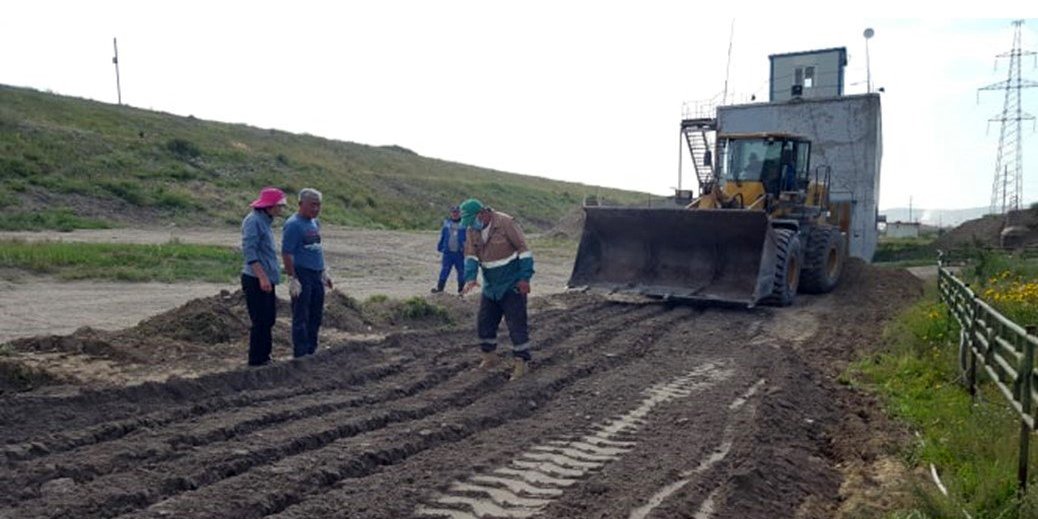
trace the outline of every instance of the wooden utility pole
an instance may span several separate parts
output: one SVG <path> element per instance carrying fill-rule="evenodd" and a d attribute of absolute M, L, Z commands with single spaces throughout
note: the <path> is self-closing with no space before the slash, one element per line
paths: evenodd
<path fill-rule="evenodd" d="M 112 61 L 115 67 L 117 88 L 118 104 L 121 105 L 121 90 L 119 70 L 117 39 L 113 38 L 114 55 Z"/>

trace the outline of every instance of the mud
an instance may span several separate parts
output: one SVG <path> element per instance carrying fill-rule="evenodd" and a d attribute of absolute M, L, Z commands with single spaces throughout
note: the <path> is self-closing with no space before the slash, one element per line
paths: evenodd
<path fill-rule="evenodd" d="M 556 294 L 531 301 L 531 328 L 535 354 L 531 372 L 518 382 L 508 382 L 507 353 L 491 372 L 477 371 L 477 348 L 469 326 L 388 331 L 378 340 L 337 339 L 315 357 L 256 369 L 231 369 L 199 376 L 52 396 L 30 392 L 0 398 L 0 517 L 364 517 L 699 517 L 835 517 L 848 491 L 840 467 L 873 459 L 896 431 L 877 417 L 874 402 L 835 381 L 842 365 L 879 344 L 883 323 L 921 294 L 920 282 L 906 272 L 852 264 L 840 289 L 826 296 L 799 298 L 791 308 L 745 310 L 617 303 L 586 294 Z M 348 327 L 369 326 L 370 313 L 337 321 Z M 157 320 L 155 333 L 195 333 L 195 328 L 168 331 Z M 58 338 L 45 348 L 62 349 Z"/>
<path fill-rule="evenodd" d="M 249 319 L 243 292 L 222 290 L 218 295 L 192 300 L 174 309 L 141 321 L 137 326 L 117 331 L 107 331 L 83 327 L 68 335 L 49 335 L 17 339 L 5 345 L 8 364 L 24 366 L 14 381 L 0 386 L 0 393 L 16 391 L 73 391 L 152 381 L 163 381 L 173 377 L 193 377 L 239 367 L 248 348 Z M 473 320 L 474 308 L 471 302 L 449 297 L 414 298 L 403 301 L 385 298 L 362 303 L 334 289 L 327 293 L 321 338 L 324 346 L 349 338 L 375 340 L 392 331 L 433 329 Z M 274 359 L 291 359 L 290 305 L 279 298 L 277 312 L 279 317 L 273 329 Z"/>

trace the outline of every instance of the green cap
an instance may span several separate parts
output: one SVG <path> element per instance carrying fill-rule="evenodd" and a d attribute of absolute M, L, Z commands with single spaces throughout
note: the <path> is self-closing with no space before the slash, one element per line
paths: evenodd
<path fill-rule="evenodd" d="M 468 199 L 460 204 L 460 212 L 461 216 L 460 225 L 464 227 L 470 226 L 475 218 L 476 214 L 484 208 L 483 203 L 476 199 Z"/>

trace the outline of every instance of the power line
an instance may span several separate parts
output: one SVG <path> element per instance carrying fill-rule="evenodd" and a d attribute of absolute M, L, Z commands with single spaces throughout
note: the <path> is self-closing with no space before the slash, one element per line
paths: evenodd
<path fill-rule="evenodd" d="M 1035 120 L 1034 116 L 1022 111 L 1021 98 L 1021 89 L 1038 86 L 1036 82 L 1023 79 L 1020 72 L 1022 55 L 1035 55 L 1035 51 L 1021 51 L 1021 28 L 1024 20 L 1017 20 L 1011 23 L 1014 27 L 1013 47 L 1011 51 L 997 56 L 1010 58 L 1008 76 L 1007 80 L 978 89 L 978 97 L 979 91 L 992 90 L 1004 90 L 1004 101 L 1002 113 L 988 121 L 1001 123 L 1000 134 L 992 190 L 990 210 L 992 214 L 1004 214 L 1009 211 L 1019 209 L 1022 197 L 1022 134 L 1021 129 L 1023 120 Z"/>

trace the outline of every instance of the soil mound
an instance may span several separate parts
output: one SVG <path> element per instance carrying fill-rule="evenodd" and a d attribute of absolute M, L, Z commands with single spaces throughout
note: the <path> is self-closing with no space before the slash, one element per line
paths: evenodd
<path fill-rule="evenodd" d="M 361 314 L 361 306 L 354 298 L 334 289 L 333 291 L 326 293 L 325 306 L 322 322 L 322 326 L 327 326 L 349 332 L 363 332 L 372 330 L 375 326 Z"/>
<path fill-rule="evenodd" d="M 939 237 L 934 243 L 935 248 L 943 250 L 952 250 L 973 247 L 1009 247 L 1013 248 L 1038 246 L 1038 206 L 1030 208 L 1012 211 L 1004 215 L 987 215 L 964 223 Z"/>
<path fill-rule="evenodd" d="M 62 382 L 45 371 L 37 370 L 25 365 L 0 359 L 0 395 L 25 391 L 39 386 L 48 385 L 59 384 Z"/>
<path fill-rule="evenodd" d="M 249 319 L 245 305 L 244 294 L 241 290 L 231 293 L 225 290 L 214 296 L 192 300 L 178 308 L 144 320 L 133 330 L 138 334 L 144 336 L 161 336 L 177 340 L 205 344 L 216 344 L 236 340 L 247 335 L 249 326 Z"/>
<path fill-rule="evenodd" d="M 250 322 L 243 291 L 224 291 L 216 295 L 192 300 L 174 309 L 143 320 L 137 326 L 117 331 L 106 331 L 83 327 L 68 335 L 47 335 L 13 340 L 8 347 L 17 355 L 22 354 L 20 363 L 12 357 L 9 368 L 0 369 L 0 377 L 9 370 L 12 382 L 0 388 L 0 393 L 22 391 L 64 380 L 87 385 L 122 384 L 132 380 L 150 380 L 172 376 L 195 376 L 215 370 L 230 369 L 242 365 L 248 346 Z M 322 334 L 342 341 L 342 332 L 365 337 L 397 331 L 427 329 L 468 324 L 473 321 L 478 304 L 473 301 L 445 295 L 418 297 L 402 300 L 382 298 L 359 303 L 352 297 L 337 290 L 326 292 Z M 274 356 L 279 359 L 291 355 L 291 306 L 286 300 L 278 299 L 277 319 L 272 332 Z M 334 345 L 326 340 L 324 346 Z"/>
<path fill-rule="evenodd" d="M 39 353 L 65 353 L 82 354 L 100 357 L 113 357 L 118 356 L 118 352 L 110 343 L 108 338 L 112 333 L 93 329 L 89 327 L 78 328 L 73 334 L 63 336 L 49 335 L 18 339 L 11 341 L 10 345 L 17 351 Z"/>
<path fill-rule="evenodd" d="M 971 246 L 995 247 L 999 245 L 999 239 L 1004 223 L 1004 217 L 1000 215 L 987 215 L 980 218 L 964 222 L 957 227 L 939 237 L 933 244 L 937 249 L 946 250 L 959 249 Z"/>

